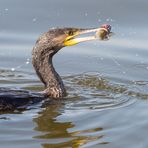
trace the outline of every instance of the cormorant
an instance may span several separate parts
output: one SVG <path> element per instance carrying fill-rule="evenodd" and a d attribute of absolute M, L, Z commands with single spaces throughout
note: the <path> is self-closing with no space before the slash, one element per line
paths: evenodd
<path fill-rule="evenodd" d="M 61 98 L 65 96 L 66 96 L 66 91 L 63 83 L 61 78 L 57 72 L 55 70 L 52 63 L 53 56 L 62 48 L 66 46 L 71 46 L 77 44 L 81 42 L 98 39 L 103 40 L 108 39 L 109 36 L 111 32 L 111 26 L 106 24 L 104 24 L 99 28 L 91 29 L 69 28 L 59 28 L 51 29 L 47 32 L 40 36 L 32 50 L 32 62 L 33 66 L 35 69 L 36 73 L 45 86 L 45 90 L 44 91 L 40 93 L 27 91 L 28 90 L 14 90 L 10 89 L 0 88 L 0 110 L 11 110 L 24 106 L 24 105 L 38 102 L 46 98 Z M 93 32 L 97 34 L 90 36 L 81 37 L 82 34 L 88 34 Z"/>

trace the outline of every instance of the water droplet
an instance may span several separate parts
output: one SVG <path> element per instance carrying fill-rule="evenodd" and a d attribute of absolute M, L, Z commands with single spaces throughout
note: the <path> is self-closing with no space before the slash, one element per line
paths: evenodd
<path fill-rule="evenodd" d="M 15 68 L 11 68 L 11 71 L 15 71 Z"/>
<path fill-rule="evenodd" d="M 85 16 L 88 16 L 88 13 L 86 11 Z"/>
<path fill-rule="evenodd" d="M 8 11 L 10 9 L 6 8 L 5 7 L 5 11 Z"/>
<path fill-rule="evenodd" d="M 136 84 L 136 81 L 134 80 L 130 81 L 134 84 Z"/>
<path fill-rule="evenodd" d="M 140 55 L 137 54 L 134 56 L 138 57 Z"/>
<path fill-rule="evenodd" d="M 99 19 L 98 18 L 98 22 L 101 22 L 103 20 Z"/>
<path fill-rule="evenodd" d="M 140 61 L 141 64 L 144 64 L 144 61 Z"/>
<path fill-rule="evenodd" d="M 121 33 L 121 36 L 124 37 L 126 35 L 123 33 Z"/>
<path fill-rule="evenodd" d="M 111 22 L 115 22 L 115 20 L 111 19 L 110 20 Z"/>
<path fill-rule="evenodd" d="M 26 64 L 29 64 L 31 62 L 27 61 Z"/>
<path fill-rule="evenodd" d="M 108 22 L 111 20 L 108 18 L 105 20 Z"/>
<path fill-rule="evenodd" d="M 33 18 L 32 21 L 35 22 L 37 21 L 37 18 Z"/>

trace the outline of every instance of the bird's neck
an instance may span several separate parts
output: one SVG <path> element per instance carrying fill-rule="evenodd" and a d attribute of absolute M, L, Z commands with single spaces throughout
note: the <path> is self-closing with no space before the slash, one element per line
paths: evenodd
<path fill-rule="evenodd" d="M 40 79 L 44 84 L 46 88 L 45 91 L 44 91 L 47 96 L 55 98 L 59 98 L 65 96 L 65 90 L 64 85 L 60 76 L 59 75 L 55 70 L 52 63 L 52 56 L 47 52 L 42 52 L 41 50 L 36 52 L 36 49 L 33 49 L 33 53 L 32 62 L 37 74 Z"/>

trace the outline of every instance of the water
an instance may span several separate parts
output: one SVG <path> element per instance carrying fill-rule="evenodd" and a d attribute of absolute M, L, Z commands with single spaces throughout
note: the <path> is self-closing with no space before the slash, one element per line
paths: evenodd
<path fill-rule="evenodd" d="M 105 42 L 94 41 L 80 44 L 75 46 L 63 48 L 54 58 L 54 64 L 58 72 L 62 77 L 66 87 L 68 94 L 67 98 L 62 101 L 47 102 L 43 105 L 40 103 L 34 106 L 27 107 L 27 110 L 10 112 L 0 114 L 0 147 L 5 148 L 13 147 L 20 148 L 26 147 L 31 148 L 37 148 L 41 147 L 48 148 L 68 148 L 72 147 L 76 148 L 80 147 L 103 148 L 148 148 L 147 135 L 148 121 L 147 117 L 148 113 L 148 92 L 148 66 L 147 51 L 148 47 L 147 40 L 148 36 L 147 27 L 148 22 L 146 18 L 148 12 L 147 8 L 148 2 L 145 0 L 133 0 L 129 1 L 113 0 L 109 1 L 105 0 L 101 1 L 96 0 L 90 1 L 86 0 L 76 1 L 67 1 L 50 0 L 38 1 L 34 0 L 30 1 L 16 0 L 11 1 L 7 0 L 0 0 L 0 70 L 0 87 L 20 88 L 32 90 L 43 90 L 43 84 L 39 81 L 31 64 L 31 51 L 38 36 L 52 27 L 79 27 L 81 28 L 96 27 L 107 22 L 113 26 L 112 31 L 116 33 L 109 41 Z"/>

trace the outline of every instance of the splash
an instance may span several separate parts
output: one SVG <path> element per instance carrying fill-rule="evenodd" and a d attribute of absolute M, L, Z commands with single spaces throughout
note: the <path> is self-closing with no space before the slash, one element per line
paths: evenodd
<path fill-rule="evenodd" d="M 25 62 L 22 64 L 15 67 L 12 67 L 11 70 L 13 72 L 17 70 L 18 70 L 26 65 L 30 64 L 30 59 L 28 57 Z"/>

